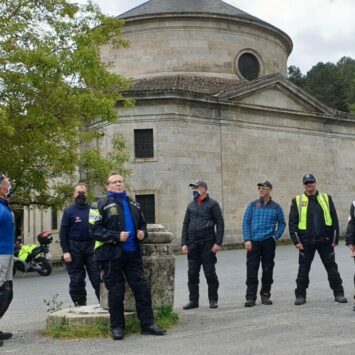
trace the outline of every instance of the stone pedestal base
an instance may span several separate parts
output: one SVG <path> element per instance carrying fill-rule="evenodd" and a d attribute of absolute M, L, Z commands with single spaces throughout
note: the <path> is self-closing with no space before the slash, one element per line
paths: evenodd
<path fill-rule="evenodd" d="M 64 319 L 68 324 L 69 326 L 92 325 L 94 326 L 98 320 L 102 319 L 109 321 L 109 315 L 108 311 L 103 309 L 98 305 L 89 305 L 91 306 L 86 306 L 71 308 L 64 309 L 50 314 L 47 319 L 46 323 L 48 328 L 49 327 L 61 324 L 63 324 Z M 135 318 L 135 314 L 132 312 L 125 312 L 125 319 Z"/>

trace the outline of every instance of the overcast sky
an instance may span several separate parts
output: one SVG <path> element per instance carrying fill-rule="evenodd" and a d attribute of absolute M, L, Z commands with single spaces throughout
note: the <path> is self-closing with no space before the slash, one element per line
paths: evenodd
<path fill-rule="evenodd" d="M 355 0 L 224 0 L 230 4 L 277 27 L 287 33 L 292 39 L 294 46 L 293 50 L 289 58 L 288 65 L 297 65 L 304 74 L 319 62 L 331 62 L 336 63 L 342 56 L 349 56 L 355 59 Z M 116 16 L 147 1 L 145 0 L 93 0 L 105 14 Z"/>

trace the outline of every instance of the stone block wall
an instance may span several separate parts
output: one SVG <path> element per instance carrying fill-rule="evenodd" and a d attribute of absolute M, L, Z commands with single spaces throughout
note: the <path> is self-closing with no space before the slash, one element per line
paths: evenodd
<path fill-rule="evenodd" d="M 314 173 L 318 180 L 319 189 L 332 195 L 338 212 L 341 230 L 344 234 L 350 204 L 355 195 L 355 123 L 327 120 L 318 114 L 301 110 L 301 105 L 298 112 L 285 110 L 276 112 L 267 108 L 244 107 L 237 103 L 219 106 L 212 102 L 168 100 L 138 101 L 136 108 L 120 111 L 120 122 L 107 128 L 110 133 L 121 132 L 130 144 L 130 150 L 133 151 L 133 133 L 135 128 L 150 128 L 154 130 L 155 148 L 154 159 L 137 161 L 132 155 L 128 167 L 133 171 L 129 181 L 132 194 L 154 193 L 156 201 L 156 222 L 162 224 L 174 234 L 174 246 L 179 247 L 182 224 L 187 204 L 192 200 L 191 190 L 187 185 L 199 177 L 208 181 L 210 196 L 218 200 L 223 210 L 226 226 L 225 243 L 232 244 L 243 241 L 241 231 L 243 214 L 247 204 L 258 196 L 256 186 L 257 182 L 266 178 L 274 183 L 273 198 L 283 206 L 287 220 L 291 198 L 303 191 L 302 176 L 308 172 Z M 109 138 L 105 138 L 103 145 L 109 147 Z"/>

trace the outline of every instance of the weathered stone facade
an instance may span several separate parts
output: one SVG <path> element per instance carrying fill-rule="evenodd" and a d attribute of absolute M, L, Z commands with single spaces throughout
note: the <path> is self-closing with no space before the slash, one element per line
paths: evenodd
<path fill-rule="evenodd" d="M 272 26 L 235 8 L 227 9 L 222 1 L 197 0 L 183 10 L 183 1 L 169 1 L 152 0 L 122 15 L 126 22 L 124 34 L 131 44 L 130 49 L 119 51 L 106 47 L 102 50 L 102 59 L 113 64 L 112 70 L 135 79 L 134 86 L 128 94 L 136 99 L 136 108 L 119 109 L 120 119 L 118 123 L 104 129 L 105 135 L 101 145 L 104 151 L 110 149 L 110 136 L 121 132 L 128 141 L 131 154 L 129 166 L 132 170 L 131 186 L 133 194 L 155 194 L 156 222 L 164 225 L 177 236 L 174 243 L 178 244 L 186 205 L 192 198 L 188 183 L 198 178 L 208 181 L 210 194 L 221 203 L 226 223 L 226 243 L 236 243 L 242 240 L 241 230 L 242 218 L 247 203 L 257 196 L 256 183 L 267 177 L 274 185 L 273 197 L 283 206 L 287 215 L 292 196 L 303 191 L 301 180 L 305 172 L 313 172 L 318 179 L 318 188 L 332 195 L 338 210 L 341 227 L 344 231 L 349 206 L 355 186 L 355 117 L 340 114 L 314 99 L 286 79 L 287 58 L 292 48 L 292 42 L 286 34 Z M 154 157 L 142 159 L 134 157 L 134 129 L 153 129 L 154 145 Z M 260 60 L 260 71 L 256 80 L 246 81 L 236 68 L 236 59 L 242 51 L 249 51 Z"/>

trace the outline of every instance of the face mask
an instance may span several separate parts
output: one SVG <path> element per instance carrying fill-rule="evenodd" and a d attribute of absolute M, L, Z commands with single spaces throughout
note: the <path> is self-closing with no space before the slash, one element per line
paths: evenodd
<path fill-rule="evenodd" d="M 75 201 L 75 203 L 79 205 L 84 205 L 86 203 L 87 199 L 87 198 L 84 193 L 80 193 L 76 196 Z"/>
<path fill-rule="evenodd" d="M 200 193 L 199 191 L 195 190 L 192 192 L 194 199 L 195 199 L 199 198 L 201 194 Z"/>
<path fill-rule="evenodd" d="M 7 195 L 8 198 L 12 196 L 14 192 L 13 187 L 10 185 L 9 184 Z"/>

